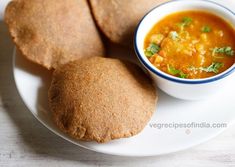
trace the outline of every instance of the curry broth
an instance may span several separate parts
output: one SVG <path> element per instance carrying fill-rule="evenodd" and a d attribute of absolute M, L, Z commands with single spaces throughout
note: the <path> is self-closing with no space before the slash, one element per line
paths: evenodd
<path fill-rule="evenodd" d="M 166 17 L 157 23 L 151 30 L 146 37 L 144 47 L 146 55 L 151 63 L 157 68 L 167 73 L 178 77 L 192 79 L 197 79 L 210 77 L 218 74 L 226 70 L 234 64 L 235 56 L 233 49 L 235 49 L 235 32 L 232 26 L 222 19 L 212 14 L 200 11 L 187 11 L 185 12 L 175 13 Z"/>

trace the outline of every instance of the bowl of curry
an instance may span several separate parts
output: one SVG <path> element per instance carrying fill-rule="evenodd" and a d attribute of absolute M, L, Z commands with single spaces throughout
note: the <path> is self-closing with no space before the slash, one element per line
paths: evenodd
<path fill-rule="evenodd" d="M 212 95 L 221 91 L 231 79 L 235 79 L 234 71 L 235 67 L 235 21 L 233 12 L 220 4 L 205 0 L 192 0 L 188 1 L 182 0 L 178 0 L 168 2 L 156 7 L 143 17 L 136 30 L 134 42 L 134 46 L 136 54 L 145 69 L 147 69 L 158 87 L 169 95 L 182 99 L 191 100 L 196 100 L 208 98 Z"/>

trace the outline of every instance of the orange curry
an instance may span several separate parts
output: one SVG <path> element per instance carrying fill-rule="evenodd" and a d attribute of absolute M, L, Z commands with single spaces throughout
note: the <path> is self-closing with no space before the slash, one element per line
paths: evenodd
<path fill-rule="evenodd" d="M 218 74 L 224 71 L 233 65 L 235 60 L 235 31 L 231 25 L 219 17 L 209 13 L 198 11 L 188 11 L 173 14 L 166 17 L 156 24 L 148 34 L 146 37 L 144 47 L 145 54 L 151 63 L 157 68 L 164 72 L 177 77 L 191 79 L 197 79 L 210 77 Z"/>

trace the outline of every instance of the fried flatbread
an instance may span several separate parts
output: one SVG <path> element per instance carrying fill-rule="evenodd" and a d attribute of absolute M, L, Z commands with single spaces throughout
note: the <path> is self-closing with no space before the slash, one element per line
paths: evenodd
<path fill-rule="evenodd" d="M 89 0 L 90 2 L 95 19 L 100 28 L 103 32 L 112 42 L 127 45 L 131 45 L 132 43 L 134 31 L 138 23 L 143 16 L 151 9 L 157 5 L 163 2 L 167 1 L 168 0 Z"/>
<path fill-rule="evenodd" d="M 53 79 L 49 91 L 49 103 L 52 113 L 54 122 L 62 131 L 79 140 L 105 142 L 115 139 L 132 136 L 142 131 L 153 114 L 155 110 L 157 99 L 156 91 L 150 79 L 146 75 L 138 66 L 131 63 L 110 58 L 92 57 L 93 58 L 84 59 L 71 62 L 56 69 L 53 74 Z"/>
<path fill-rule="evenodd" d="M 49 69 L 54 68 L 69 61 L 75 60 L 84 57 L 89 57 L 95 55 L 102 55 L 104 51 L 103 45 L 97 30 L 86 0 L 13 0 L 7 6 L 5 14 L 5 21 L 9 28 L 10 33 L 15 43 L 24 56 L 25 56 L 30 60 L 43 66 Z"/>

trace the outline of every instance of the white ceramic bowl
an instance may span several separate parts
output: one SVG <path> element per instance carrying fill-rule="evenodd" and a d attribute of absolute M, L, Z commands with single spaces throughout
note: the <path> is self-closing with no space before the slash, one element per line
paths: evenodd
<path fill-rule="evenodd" d="M 166 16 L 173 13 L 182 11 L 197 10 L 209 12 L 218 16 L 222 18 L 228 22 L 235 27 L 235 14 L 229 9 L 214 2 L 206 0 L 176 0 L 174 1 L 167 2 L 156 7 L 146 14 L 140 22 L 136 30 L 134 40 L 134 46 L 136 54 L 141 63 L 150 74 L 153 79 L 158 87 L 165 92 L 170 95 L 177 98 L 188 100 L 198 100 L 207 98 L 212 95 L 222 90 L 226 86 L 228 82 L 235 79 L 234 70 L 235 72 L 235 64 L 224 72 L 212 77 L 207 78 L 203 79 L 183 79 L 175 77 L 163 72 L 152 65 L 146 57 L 144 53 L 144 41 L 146 36 L 155 24 Z"/>

